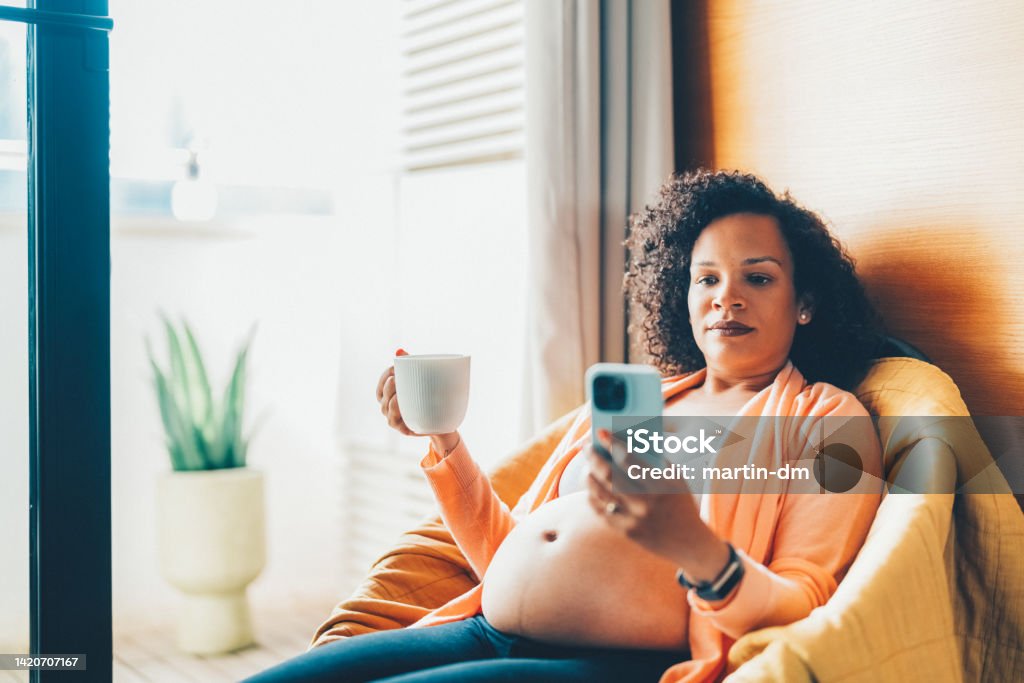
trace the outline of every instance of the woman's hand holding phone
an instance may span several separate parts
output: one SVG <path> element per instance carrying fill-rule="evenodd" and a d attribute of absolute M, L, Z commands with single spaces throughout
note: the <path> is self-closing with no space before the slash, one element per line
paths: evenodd
<path fill-rule="evenodd" d="M 598 432 L 599 446 L 613 455 L 610 459 L 603 456 L 598 449 L 592 446 L 588 455 L 590 472 L 587 481 L 590 506 L 612 526 L 648 550 L 673 562 L 683 569 L 687 576 L 699 580 L 711 580 L 729 560 L 728 547 L 702 520 L 694 498 L 689 491 L 677 493 L 647 493 L 641 484 L 629 482 L 617 462 L 627 465 L 635 461 L 626 451 L 626 445 L 608 430 L 603 429 Z"/>
<path fill-rule="evenodd" d="M 650 551 L 674 562 L 694 579 L 713 578 L 729 558 L 728 546 L 702 521 L 696 502 L 688 489 L 675 493 L 655 493 L 646 488 L 643 479 L 633 480 L 628 475 L 630 465 L 650 468 L 654 463 L 630 452 L 620 436 L 630 427 L 645 427 L 660 431 L 663 406 L 660 376 L 650 367 L 622 364 L 597 364 L 589 369 L 587 375 L 587 395 L 591 405 L 592 443 L 588 453 L 590 470 L 587 481 L 590 505 L 607 523 Z"/>

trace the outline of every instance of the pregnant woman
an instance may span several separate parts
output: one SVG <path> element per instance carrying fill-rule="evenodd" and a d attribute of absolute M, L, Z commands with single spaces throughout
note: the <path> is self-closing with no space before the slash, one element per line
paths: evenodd
<path fill-rule="evenodd" d="M 332 641 L 250 679 L 255 682 L 388 680 L 393 683 L 487 681 L 708 681 L 723 678 L 729 646 L 750 630 L 799 620 L 830 597 L 864 541 L 879 502 L 880 448 L 869 419 L 851 419 L 843 438 L 860 456 L 864 475 L 843 495 L 807 495 L 753 479 L 697 498 L 687 490 L 657 495 L 612 485 L 613 466 L 591 447 L 588 411 L 583 410 L 513 510 L 498 499 L 458 433 L 432 435 L 422 467 L 438 501 L 441 517 L 482 583 L 407 627 Z M 632 217 L 625 289 L 642 315 L 636 329 L 655 367 L 663 373 L 664 415 L 793 418 L 866 418 L 867 412 L 848 390 L 862 377 L 874 349 L 874 316 L 851 261 L 818 217 L 748 174 L 700 171 L 669 179 L 655 204 Z M 742 463 L 773 468 L 808 458 L 807 431 L 770 427 L 754 435 Z M 392 427 L 407 435 L 389 367 L 376 387 L 381 409 Z M 605 448 L 622 448 L 603 433 Z"/>

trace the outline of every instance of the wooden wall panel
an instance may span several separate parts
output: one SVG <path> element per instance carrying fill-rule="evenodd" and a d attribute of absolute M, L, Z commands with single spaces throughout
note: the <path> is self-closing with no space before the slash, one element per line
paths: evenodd
<path fill-rule="evenodd" d="M 978 415 L 1024 415 L 1024 4 L 1011 0 L 983 2 L 913 1 L 882 3 L 823 2 L 819 0 L 746 1 L 722 0 L 708 4 L 708 30 L 715 165 L 750 170 L 826 216 L 850 248 L 891 332 L 920 347 L 956 380 L 969 407 Z"/>

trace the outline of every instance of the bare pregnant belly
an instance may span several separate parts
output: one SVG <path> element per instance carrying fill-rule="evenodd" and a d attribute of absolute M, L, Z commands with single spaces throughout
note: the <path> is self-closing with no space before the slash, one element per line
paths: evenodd
<path fill-rule="evenodd" d="M 610 526 L 589 506 L 586 492 L 579 492 L 550 501 L 523 519 L 503 541 L 489 566 L 483 582 L 482 613 L 496 629 L 552 643 L 633 648 L 688 650 L 687 625 L 689 610 L 684 591 L 675 581 L 675 565 L 643 548 Z"/>

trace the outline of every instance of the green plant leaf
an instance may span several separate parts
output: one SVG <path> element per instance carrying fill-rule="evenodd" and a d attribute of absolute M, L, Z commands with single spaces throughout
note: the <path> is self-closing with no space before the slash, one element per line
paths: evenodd
<path fill-rule="evenodd" d="M 190 386 L 193 391 L 193 398 L 199 420 L 206 439 L 210 441 L 213 424 L 213 398 L 207 372 L 195 337 L 189 325 L 186 321 L 183 326 L 187 342 L 188 358 L 188 368 L 190 376 Z"/>
<path fill-rule="evenodd" d="M 192 422 L 186 426 L 192 432 L 189 436 L 194 444 L 196 454 L 202 465 L 201 469 L 216 469 L 216 454 L 211 452 L 210 446 L 199 426 Z"/>
<path fill-rule="evenodd" d="M 174 470 L 205 470 L 245 466 L 248 442 L 242 435 L 248 351 L 255 332 L 255 325 L 236 357 L 234 367 L 220 403 L 214 400 L 208 374 L 195 335 L 186 321 L 182 321 L 182 332 L 178 332 L 166 316 L 161 314 L 168 342 L 169 366 L 165 371 L 157 362 L 149 338 L 145 340 L 162 421 L 167 440 L 167 448 Z"/>
<path fill-rule="evenodd" d="M 149 350 L 162 418 L 169 445 L 168 449 L 172 459 L 172 466 L 176 469 L 193 470 L 205 468 L 205 461 L 197 450 L 195 441 L 190 433 L 191 418 L 187 406 L 187 400 L 180 388 L 181 373 L 174 372 L 175 362 L 174 343 L 170 343 L 172 364 L 172 371 L 170 375 L 161 370 L 152 357 L 152 349 Z M 168 324 L 167 328 L 170 340 L 178 341 L 173 330 Z M 179 352 L 177 360 L 181 361 Z M 176 392 L 175 386 L 180 387 Z"/>
<path fill-rule="evenodd" d="M 186 367 L 183 351 L 177 334 L 172 323 L 165 317 L 163 321 L 165 327 L 171 364 L 171 379 L 170 386 L 174 393 L 175 401 L 183 410 L 190 420 L 194 419 L 195 413 L 193 409 L 191 391 L 189 380 L 189 374 Z"/>
<path fill-rule="evenodd" d="M 155 380 L 162 419 L 167 437 L 172 459 L 172 465 L 177 469 L 191 470 L 204 468 L 203 460 L 196 451 L 194 442 L 188 433 L 187 420 L 183 417 L 180 407 L 168 385 L 168 381 L 155 362 L 151 361 L 155 375 Z"/>
<path fill-rule="evenodd" d="M 176 471 L 185 471 L 188 469 L 184 460 L 184 457 L 179 447 L 174 443 L 168 440 L 167 447 L 172 463 L 172 469 Z"/>
<path fill-rule="evenodd" d="M 238 354 L 230 380 L 226 388 L 223 401 L 224 409 L 224 418 L 221 427 L 225 443 L 225 448 L 230 450 L 232 463 L 238 467 L 245 466 L 245 450 L 242 442 L 241 433 L 244 414 L 244 395 L 249 343 L 248 340 Z"/>
<path fill-rule="evenodd" d="M 154 385 L 157 396 L 162 422 L 167 438 L 173 466 L 176 470 L 185 469 L 186 465 L 181 448 L 177 444 L 177 419 L 172 413 L 177 410 L 167 384 L 167 379 L 151 356 L 150 361 L 154 374 Z"/>
<path fill-rule="evenodd" d="M 178 443 L 178 436 L 176 432 L 179 422 L 175 414 L 176 409 L 169 391 L 165 375 L 159 368 L 151 356 L 150 360 L 154 373 L 154 385 L 157 396 L 162 422 L 167 439 L 167 446 L 173 469 L 179 471 L 188 469 L 188 465 L 182 449 Z"/>

